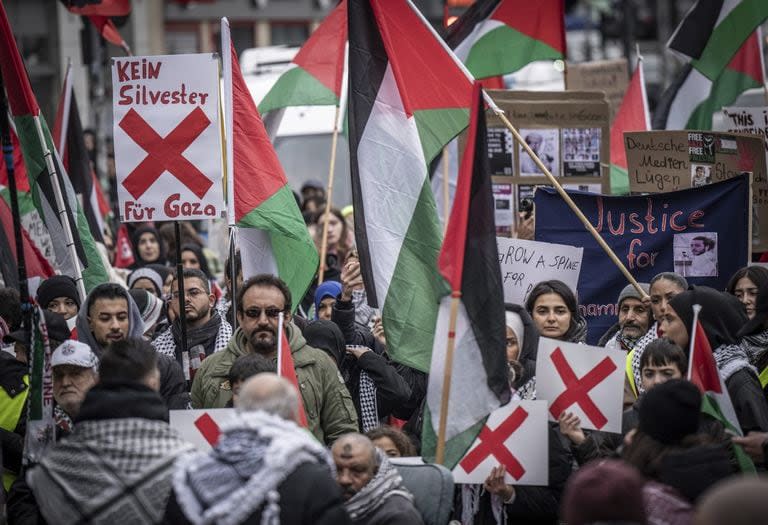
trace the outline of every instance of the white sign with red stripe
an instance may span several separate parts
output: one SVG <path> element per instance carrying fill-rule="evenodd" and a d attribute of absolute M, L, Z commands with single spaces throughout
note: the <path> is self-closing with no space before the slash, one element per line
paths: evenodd
<path fill-rule="evenodd" d="M 184 440 L 196 446 L 199 450 L 204 451 L 210 450 L 218 441 L 220 434 L 220 426 L 234 418 L 236 409 L 230 408 L 220 409 L 176 410 L 170 410 L 170 424 L 181 436 Z"/>

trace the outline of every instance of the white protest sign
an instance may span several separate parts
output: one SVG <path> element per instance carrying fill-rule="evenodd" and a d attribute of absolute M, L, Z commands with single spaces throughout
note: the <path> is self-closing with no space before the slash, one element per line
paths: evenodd
<path fill-rule="evenodd" d="M 548 338 L 540 337 L 536 365 L 536 391 L 537 399 L 549 401 L 549 418 L 554 421 L 564 412 L 571 412 L 581 419 L 581 428 L 621 433 L 626 353 L 618 350 L 564 342 Z"/>
<path fill-rule="evenodd" d="M 163 220 L 192 220 L 220 217 L 225 211 L 222 184 L 222 155 L 219 107 L 219 69 L 217 55 L 201 54 L 113 58 L 112 65 L 114 134 L 114 144 L 119 206 L 122 223 Z"/>
<path fill-rule="evenodd" d="M 501 269 L 501 274 L 504 290 L 504 299 L 506 303 L 524 304 L 526 297 L 533 287 L 541 281 L 555 279 L 562 281 L 575 293 L 577 288 L 583 253 L 583 249 L 572 246 L 501 237 L 497 237 L 498 256 Z"/>
<path fill-rule="evenodd" d="M 718 131 L 723 131 L 752 134 L 763 137 L 767 159 L 768 157 L 768 106 L 760 107 L 723 107 L 723 123 L 717 125 Z"/>
<path fill-rule="evenodd" d="M 547 403 L 543 401 L 511 401 L 490 414 L 485 426 L 465 455 L 452 471 L 455 483 L 482 484 L 495 466 L 504 465 L 506 469 L 505 480 L 508 484 L 546 486 L 548 482 L 549 431 L 547 417 Z"/>
<path fill-rule="evenodd" d="M 235 415 L 235 409 L 231 408 L 219 409 L 177 410 L 170 410 L 170 426 L 176 430 L 184 440 L 192 444 L 202 451 L 210 450 L 218 441 L 221 425 L 233 419 Z"/>

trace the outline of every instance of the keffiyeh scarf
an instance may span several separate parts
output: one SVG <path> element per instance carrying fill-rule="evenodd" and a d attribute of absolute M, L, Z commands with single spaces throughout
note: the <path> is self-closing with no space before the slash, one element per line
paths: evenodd
<path fill-rule="evenodd" d="M 363 433 L 380 426 L 376 396 L 376 385 L 365 370 L 361 370 L 359 378 L 359 400 Z"/>
<path fill-rule="evenodd" d="M 646 347 L 653 341 L 659 338 L 658 333 L 658 323 L 654 322 L 648 331 L 634 345 L 631 364 L 633 376 L 638 395 L 645 393 L 645 390 L 642 386 L 642 376 L 640 366 L 641 358 Z"/>
<path fill-rule="evenodd" d="M 391 496 L 398 494 L 413 502 L 413 497 L 403 484 L 403 480 L 396 468 L 388 461 L 387 456 L 377 447 L 376 452 L 379 468 L 377 474 L 371 479 L 367 485 L 345 503 L 345 507 L 352 520 L 358 521 L 374 512 Z"/>

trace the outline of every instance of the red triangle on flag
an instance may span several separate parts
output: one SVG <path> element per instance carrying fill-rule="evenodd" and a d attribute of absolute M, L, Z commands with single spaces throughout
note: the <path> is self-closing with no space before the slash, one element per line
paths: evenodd
<path fill-rule="evenodd" d="M 693 346 L 691 350 L 689 378 L 691 382 L 695 384 L 703 392 L 709 392 L 722 393 L 722 389 L 721 382 L 718 370 L 711 347 L 701 323 L 697 319 Z"/>
<path fill-rule="evenodd" d="M 285 378 L 293 384 L 296 389 L 298 396 L 298 411 L 299 423 L 303 428 L 308 428 L 308 424 L 299 385 L 294 366 L 294 362 L 291 353 L 290 345 L 284 330 L 282 330 L 280 343 L 278 346 L 278 375 Z"/>
<path fill-rule="evenodd" d="M 644 84 L 643 69 L 642 61 L 638 61 L 637 67 L 631 79 L 621 103 L 614 118 L 610 132 L 610 155 L 611 163 L 625 170 L 628 168 L 623 138 L 625 132 L 650 130 L 650 121 Z"/>
<path fill-rule="evenodd" d="M 135 259 L 126 226 L 125 224 L 121 224 L 117 232 L 117 236 L 115 242 L 115 255 L 114 266 L 117 268 L 128 268 L 135 263 Z"/>

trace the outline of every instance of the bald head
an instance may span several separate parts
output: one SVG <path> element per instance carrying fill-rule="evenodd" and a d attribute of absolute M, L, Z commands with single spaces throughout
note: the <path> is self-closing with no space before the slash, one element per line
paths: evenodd
<path fill-rule="evenodd" d="M 361 490 L 375 475 L 378 469 L 378 464 L 375 447 L 371 440 L 362 434 L 350 433 L 339 438 L 332 446 L 332 453 L 337 472 L 337 482 L 341 488 L 343 499 L 348 500 Z"/>
<path fill-rule="evenodd" d="M 287 380 L 272 373 L 259 373 L 246 380 L 241 387 L 238 399 L 235 408 L 243 412 L 260 410 L 280 417 L 287 420 L 298 421 L 298 395 L 293 385 Z"/>

